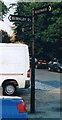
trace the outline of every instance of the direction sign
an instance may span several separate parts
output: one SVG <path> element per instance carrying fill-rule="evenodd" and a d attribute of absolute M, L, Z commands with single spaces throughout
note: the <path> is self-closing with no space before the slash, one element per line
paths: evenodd
<path fill-rule="evenodd" d="M 40 7 L 42 8 L 39 7 L 34 9 L 34 14 L 36 15 L 42 13 L 50 11 L 49 12 L 51 11 L 51 6 L 47 6 L 45 7 Z"/>
<path fill-rule="evenodd" d="M 32 31 L 32 27 L 26 28 L 23 27 L 22 30 L 22 32 L 27 32 Z"/>
<path fill-rule="evenodd" d="M 16 22 L 14 21 L 25 22 L 31 22 L 32 20 L 31 16 L 22 16 L 14 15 L 10 14 L 8 18 L 10 22 Z"/>

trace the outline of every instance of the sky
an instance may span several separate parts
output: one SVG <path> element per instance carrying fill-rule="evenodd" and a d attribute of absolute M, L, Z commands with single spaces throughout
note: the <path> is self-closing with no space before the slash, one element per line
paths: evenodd
<path fill-rule="evenodd" d="M 4 23 L 3 21 L 0 21 L 0 29 L 4 30 L 5 31 L 10 35 L 14 34 L 13 33 L 12 29 L 11 28 L 12 24 L 8 19 L 9 14 L 13 14 L 15 10 L 13 7 L 11 10 L 10 8 L 10 11 L 6 16 L 4 19 Z M 17 1 L 21 2 L 25 2 L 29 1 L 30 2 L 31 1 L 32 2 L 36 0 L 2 0 L 7 7 L 10 7 L 8 6 L 12 3 L 17 3 Z"/>
<path fill-rule="evenodd" d="M 10 22 L 8 18 L 9 14 L 13 14 L 15 10 L 13 7 L 11 10 L 10 8 L 10 11 L 6 16 L 4 19 L 4 21 L 0 21 L 0 29 L 4 30 L 10 35 L 12 35 L 13 32 L 11 28 L 12 24 L 12 22 Z M 5 5 L 7 5 L 8 8 L 11 3 L 15 3 L 19 0 L 1 0 L 4 1 Z"/>
<path fill-rule="evenodd" d="M 15 10 L 14 6 L 11 10 L 10 8 L 10 11 L 6 16 L 4 19 L 4 22 L 0 20 L 0 29 L 4 30 L 10 35 L 12 35 L 13 32 L 11 28 L 12 24 L 8 19 L 9 14 L 13 14 Z M 13 3 L 17 3 L 17 1 L 24 2 L 31 1 L 32 2 L 36 1 L 36 0 L 1 0 L 4 1 L 4 2 L 7 6 L 8 8 L 10 4 Z M 39 1 L 44 1 L 42 0 L 37 0 L 38 1 L 41 2 Z M 44 0 L 45 1 L 49 1 L 51 0 Z M 56 0 L 52 0 L 51 1 L 55 1 Z M 59 0 L 60 1 L 62 0 Z M 57 1 L 58 1 L 58 0 L 57 0 Z"/>
<path fill-rule="evenodd" d="M 3 0 L 1 1 L 5 1 L 4 2 L 7 6 L 12 3 L 15 3 L 19 0 Z"/>

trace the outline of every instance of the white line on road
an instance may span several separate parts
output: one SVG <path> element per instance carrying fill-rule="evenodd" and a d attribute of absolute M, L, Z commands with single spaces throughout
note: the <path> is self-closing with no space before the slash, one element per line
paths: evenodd
<path fill-rule="evenodd" d="M 35 89 L 46 90 L 51 90 L 56 88 L 49 85 L 44 84 L 40 82 L 36 81 L 35 84 Z"/>

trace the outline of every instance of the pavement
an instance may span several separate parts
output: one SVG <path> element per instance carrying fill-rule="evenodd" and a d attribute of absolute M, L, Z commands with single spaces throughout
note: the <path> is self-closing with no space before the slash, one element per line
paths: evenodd
<path fill-rule="evenodd" d="M 60 88 L 58 88 L 50 89 L 50 88 L 46 90 L 47 89 L 41 89 L 39 88 L 35 89 L 35 113 L 31 113 L 30 111 L 31 107 L 30 109 L 30 102 L 31 96 L 30 92 L 31 94 L 31 89 L 29 88 L 25 90 L 26 94 L 23 94 L 22 97 L 26 100 L 28 113 L 28 120 L 46 120 L 50 119 L 48 120 L 53 119 L 59 120 L 58 119 L 60 120 L 62 117 L 62 113 L 61 115 L 62 110 L 60 102 L 61 100 L 60 92 Z M 60 110 L 61 108 L 61 112 Z"/>

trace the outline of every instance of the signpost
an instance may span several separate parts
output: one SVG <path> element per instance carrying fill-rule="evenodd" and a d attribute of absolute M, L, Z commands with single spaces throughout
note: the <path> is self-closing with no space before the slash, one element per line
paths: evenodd
<path fill-rule="evenodd" d="M 34 48 L 34 36 L 35 38 L 34 34 L 35 36 L 34 29 L 34 7 L 32 10 L 32 57 L 31 70 L 31 105 L 30 103 L 31 107 L 30 105 L 30 111 L 31 113 L 35 113 L 35 61 Z"/>
<path fill-rule="evenodd" d="M 35 15 L 40 14 L 46 12 L 51 11 L 51 6 L 46 6 L 48 7 L 37 8 L 33 8 L 32 11 L 32 58 L 31 71 L 31 98 L 30 111 L 31 113 L 35 113 L 35 61 L 34 48 L 34 39 L 35 35 L 34 30 L 34 21 Z"/>
<path fill-rule="evenodd" d="M 30 31 L 31 33 L 32 29 L 32 25 L 27 25 L 22 27 L 22 32 L 25 32 L 23 33 L 28 32 Z"/>
<path fill-rule="evenodd" d="M 22 30 L 22 32 L 26 33 L 24 32 L 29 32 L 30 31 L 31 32 L 32 31 L 32 27 L 26 28 L 23 27 Z"/>
<path fill-rule="evenodd" d="M 45 7 L 39 7 L 34 9 L 34 13 L 35 15 L 47 12 L 50 12 L 51 10 L 51 6 L 47 6 Z"/>
<path fill-rule="evenodd" d="M 31 22 L 32 20 L 31 21 L 31 16 L 22 16 L 14 15 L 10 14 L 8 18 L 10 22 L 15 22 L 13 21 L 17 22 L 15 21 L 20 22 Z"/>
<path fill-rule="evenodd" d="M 27 28 L 29 29 L 24 29 L 27 27 L 23 27 L 22 29 L 22 33 L 23 32 L 27 31 L 32 30 L 32 58 L 31 71 L 31 100 L 30 109 L 31 113 L 34 113 L 35 111 L 35 61 L 34 48 L 34 39 L 35 35 L 34 30 L 34 21 L 35 15 L 42 14 L 40 13 L 50 12 L 51 10 L 51 6 L 45 6 L 44 8 L 44 6 L 40 8 L 39 7 L 37 8 L 33 8 L 32 11 L 32 16 L 24 16 L 12 15 L 10 14 L 8 18 L 10 22 L 15 22 L 13 21 L 17 22 L 15 21 L 22 22 L 31 22 L 32 24 L 32 28 L 30 27 Z"/>

